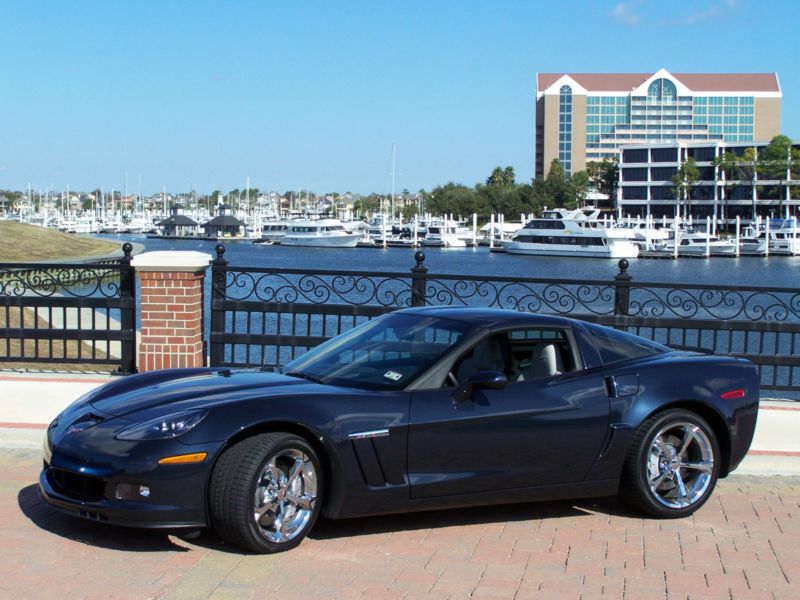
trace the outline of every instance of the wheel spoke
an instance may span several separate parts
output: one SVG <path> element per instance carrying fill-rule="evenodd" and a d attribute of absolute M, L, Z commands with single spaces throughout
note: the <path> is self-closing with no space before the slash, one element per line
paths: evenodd
<path fill-rule="evenodd" d="M 678 456 L 684 456 L 689 446 L 694 439 L 697 431 L 700 429 L 695 426 L 684 426 L 684 437 L 682 441 L 680 449 L 678 451 Z"/>
<path fill-rule="evenodd" d="M 284 478 L 284 473 L 278 468 L 273 457 L 273 459 L 267 464 L 267 471 L 275 485 L 280 485 L 282 476 Z"/>
<path fill-rule="evenodd" d="M 662 437 L 660 435 L 655 438 L 653 442 L 653 446 L 657 451 L 659 455 L 668 455 L 668 447 L 665 443 Z"/>
<path fill-rule="evenodd" d="M 296 459 L 286 483 L 287 486 L 291 486 L 302 472 L 304 463 L 301 458 Z"/>
<path fill-rule="evenodd" d="M 287 539 L 288 537 L 287 529 L 289 522 L 286 518 L 285 505 L 284 503 L 281 503 L 281 519 L 276 531 L 279 531 L 280 537 L 283 540 Z"/>
<path fill-rule="evenodd" d="M 684 506 L 689 504 L 688 492 L 686 488 L 682 477 L 679 471 L 675 471 L 675 479 L 677 486 L 678 491 L 678 495 L 677 499 L 681 506 Z"/>
<path fill-rule="evenodd" d="M 278 508 L 278 504 L 276 500 L 271 501 L 267 502 L 262 506 L 255 506 L 255 518 L 258 523 L 268 511 L 273 511 Z"/>
<path fill-rule="evenodd" d="M 701 471 L 707 473 L 711 473 L 713 469 L 713 461 L 700 461 L 696 462 L 682 462 L 679 467 L 683 468 Z"/>
<path fill-rule="evenodd" d="M 314 495 L 307 494 L 298 495 L 286 496 L 286 501 L 287 501 L 296 506 L 298 510 L 312 510 L 315 499 Z"/>

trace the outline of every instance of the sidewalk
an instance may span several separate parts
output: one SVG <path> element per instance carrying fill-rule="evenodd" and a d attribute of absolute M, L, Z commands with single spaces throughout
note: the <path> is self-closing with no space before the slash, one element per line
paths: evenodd
<path fill-rule="evenodd" d="M 114 376 L 105 374 L 53 373 L 24 373 L 2 372 L 0 376 L 0 447 L 41 448 L 43 431 L 56 415 L 78 397 L 96 387 L 112 380 Z M 749 454 L 737 470 L 737 474 L 800 476 L 800 403 L 776 400 L 762 399 L 755 436 Z"/>

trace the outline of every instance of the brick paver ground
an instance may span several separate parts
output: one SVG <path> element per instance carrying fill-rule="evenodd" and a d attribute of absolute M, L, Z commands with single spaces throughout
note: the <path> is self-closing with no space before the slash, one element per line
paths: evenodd
<path fill-rule="evenodd" d="M 271 556 L 244 555 L 225 546 L 210 533 L 190 542 L 162 534 L 111 527 L 77 520 L 55 513 L 38 500 L 35 484 L 41 460 L 35 451 L 6 449 L 0 453 L 0 598 L 216 598 L 445 598 L 715 598 L 800 598 L 800 478 L 734 476 L 721 482 L 713 498 L 693 518 L 671 521 L 644 520 L 611 499 L 517 505 L 321 523 L 296 551 Z"/>

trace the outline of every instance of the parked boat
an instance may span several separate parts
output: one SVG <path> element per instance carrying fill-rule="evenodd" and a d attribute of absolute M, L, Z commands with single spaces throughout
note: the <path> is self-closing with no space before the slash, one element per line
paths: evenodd
<path fill-rule="evenodd" d="M 260 232 L 260 236 L 257 241 L 261 242 L 280 243 L 290 225 L 290 221 L 273 221 L 269 222 L 263 223 Z"/>
<path fill-rule="evenodd" d="M 737 252 L 736 242 L 721 239 L 715 236 L 704 233 L 687 233 L 678 236 L 678 256 L 735 256 Z M 675 242 L 674 238 L 667 241 L 660 247 L 667 253 L 674 253 Z"/>
<path fill-rule="evenodd" d="M 533 219 L 520 229 L 510 241 L 501 241 L 502 249 L 511 254 L 515 254 L 609 258 L 636 258 L 639 253 L 639 247 L 627 238 L 611 236 L 605 227 L 599 226 L 589 226 L 583 218 L 569 211 L 544 211 L 539 218 Z"/>
<path fill-rule="evenodd" d="M 428 247 L 446 247 L 444 248 L 466 247 L 466 242 L 459 234 L 457 227 L 453 224 L 440 225 L 438 224 L 432 224 L 427 226 L 427 232 L 425 237 L 422 241 L 422 245 Z"/>
<path fill-rule="evenodd" d="M 297 221 L 290 224 L 280 241 L 280 245 L 289 246 L 322 247 L 355 247 L 362 235 L 358 233 L 348 233 L 340 221 L 333 219 L 322 219 L 314 221 Z"/>

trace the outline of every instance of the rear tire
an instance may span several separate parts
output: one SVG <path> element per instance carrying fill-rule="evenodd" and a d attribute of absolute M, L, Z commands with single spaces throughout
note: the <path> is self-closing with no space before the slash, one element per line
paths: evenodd
<path fill-rule="evenodd" d="M 720 456 L 719 444 L 713 430 L 703 418 L 692 412 L 681 409 L 673 409 L 656 414 L 645 421 L 636 432 L 624 464 L 620 490 L 620 498 L 634 508 L 651 516 L 661 518 L 680 518 L 692 514 L 708 500 L 716 484 L 720 468 Z"/>
<path fill-rule="evenodd" d="M 219 535 L 228 542 L 241 548 L 261 553 L 272 553 L 288 550 L 297 546 L 312 528 L 320 512 L 323 489 L 322 468 L 315 451 L 306 440 L 293 434 L 274 432 L 257 435 L 243 440 L 224 452 L 214 467 L 209 487 L 209 506 L 212 525 Z"/>

